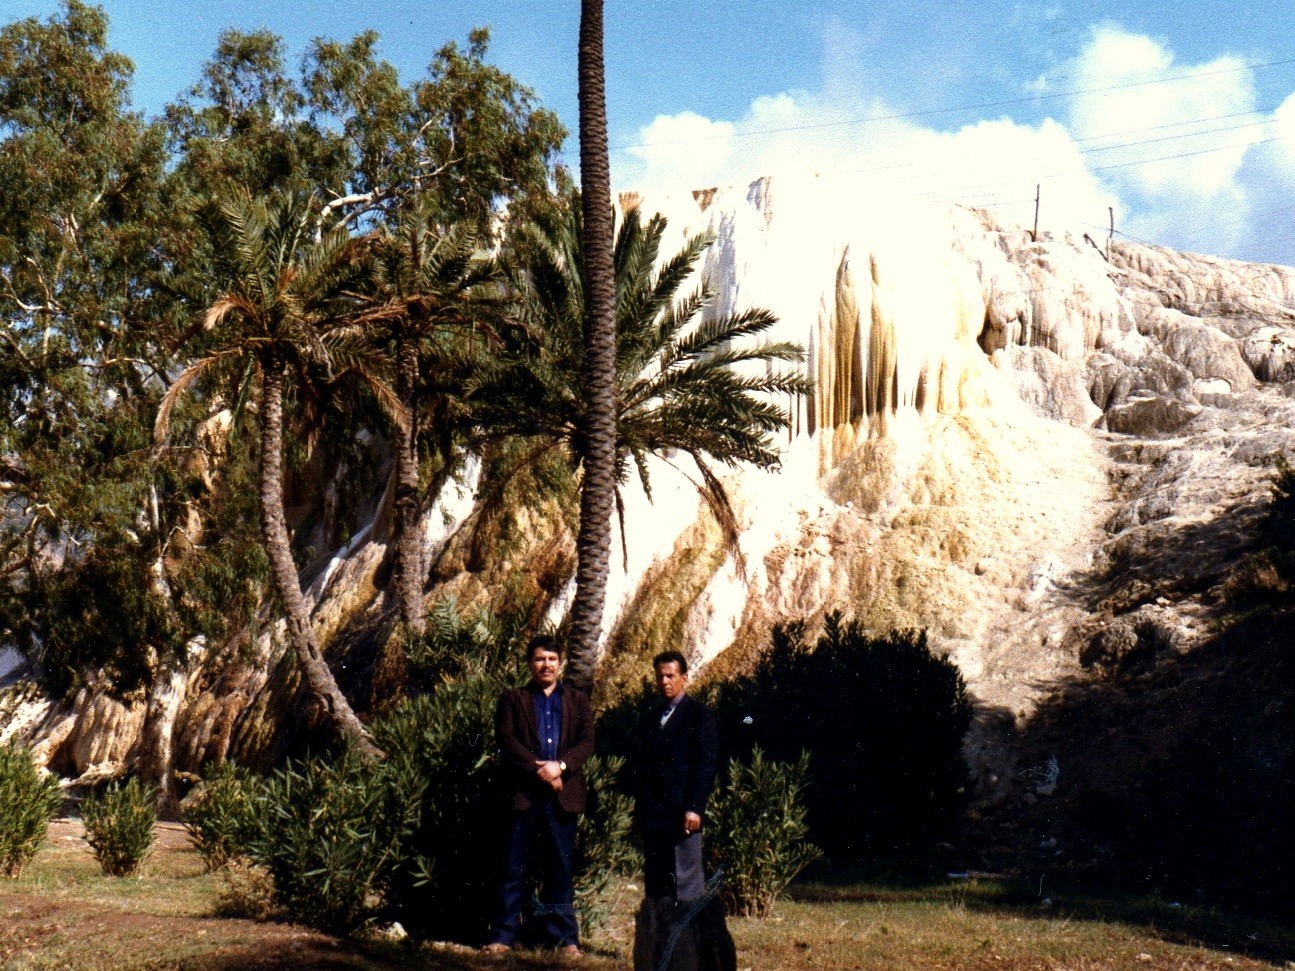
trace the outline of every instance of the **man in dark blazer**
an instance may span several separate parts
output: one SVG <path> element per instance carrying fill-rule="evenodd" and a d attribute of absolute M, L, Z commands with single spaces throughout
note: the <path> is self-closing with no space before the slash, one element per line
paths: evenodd
<path fill-rule="evenodd" d="M 641 749 L 638 762 L 636 816 L 645 847 L 645 894 L 649 899 L 670 898 L 686 904 L 701 897 L 706 887 L 701 853 L 706 804 L 713 788 L 718 767 L 718 731 L 715 717 L 705 705 L 687 694 L 688 663 L 679 651 L 666 651 L 654 658 L 655 682 L 662 703 L 650 711 L 641 728 Z"/>
<path fill-rule="evenodd" d="M 499 890 L 499 910 L 492 924 L 493 938 L 484 949 L 492 954 L 506 951 L 515 944 L 520 930 L 528 879 L 537 868 L 541 887 L 539 916 L 544 934 L 566 957 L 579 957 L 578 930 L 574 909 L 572 865 L 578 815 L 586 809 L 586 786 L 582 768 L 594 749 L 593 719 L 587 695 L 560 683 L 561 653 L 554 637 L 535 637 L 528 646 L 529 685 L 502 693 L 496 712 L 496 735 L 506 793 L 511 805 L 507 868 Z"/>

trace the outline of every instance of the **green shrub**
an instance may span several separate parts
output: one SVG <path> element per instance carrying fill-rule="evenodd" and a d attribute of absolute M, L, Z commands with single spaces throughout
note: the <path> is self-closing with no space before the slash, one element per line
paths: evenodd
<path fill-rule="evenodd" d="M 1288 548 L 1295 548 L 1295 467 L 1284 455 L 1278 454 L 1275 460 L 1275 471 L 1272 477 L 1272 500 L 1268 515 L 1268 530 L 1274 542 Z"/>
<path fill-rule="evenodd" d="M 423 790 L 421 822 L 411 837 L 411 855 L 425 860 L 423 871 L 405 871 L 397 895 L 401 923 L 412 932 L 451 937 L 476 937 L 482 930 L 491 910 L 503 837 L 502 807 L 496 782 L 494 712 L 499 693 L 510 683 L 495 673 L 481 672 L 444 681 L 433 693 L 404 701 L 373 726 L 374 736 L 388 754 L 388 761 L 406 766 Z"/>
<path fill-rule="evenodd" d="M 617 788 L 616 780 L 623 772 L 624 760 L 618 757 L 593 756 L 584 767 L 588 791 L 588 802 L 585 813 L 579 818 L 574 862 L 575 904 L 582 933 L 587 934 L 592 930 L 605 925 L 610 915 L 602 898 L 614 878 L 633 872 L 639 861 L 631 839 L 633 819 L 633 799 Z"/>
<path fill-rule="evenodd" d="M 473 676 L 487 677 L 502 676 L 511 684 L 525 677 L 525 665 L 519 641 L 524 617 L 498 618 L 488 610 L 480 609 L 467 616 L 460 614 L 454 597 L 437 600 L 427 611 L 425 635 L 410 642 L 407 649 L 411 677 L 419 693 L 434 692 L 444 681 Z"/>
<path fill-rule="evenodd" d="M 254 826 L 246 851 L 251 861 L 263 867 L 273 880 L 275 901 L 291 919 L 331 933 L 350 934 L 382 909 L 396 875 L 409 863 L 405 847 L 418 822 L 421 785 L 399 762 L 368 763 L 349 751 L 334 761 L 312 760 L 286 767 L 270 776 L 252 797 Z"/>
<path fill-rule="evenodd" d="M 804 624 L 779 625 L 773 632 L 773 649 L 752 676 L 721 688 L 718 704 L 724 738 L 736 756 L 745 760 L 756 745 L 775 761 L 794 762 L 807 751 L 815 785 L 805 793 L 813 839 L 830 852 L 852 854 L 929 840 L 951 821 L 960 806 L 967 773 L 961 745 L 972 714 L 962 678 L 952 661 L 931 654 L 924 633 L 901 631 L 875 637 L 834 613 L 826 618 L 824 630 L 813 649 L 804 643 Z"/>
<path fill-rule="evenodd" d="M 1275 460 L 1275 471 L 1271 479 L 1272 495 L 1271 504 L 1267 511 L 1265 527 L 1262 534 L 1266 542 L 1263 549 L 1282 578 L 1288 582 L 1295 580 L 1295 467 L 1280 453 Z"/>
<path fill-rule="evenodd" d="M 125 876 L 134 874 L 151 850 L 156 819 L 156 791 L 133 777 L 126 785 L 112 784 L 106 792 L 93 794 L 82 801 L 81 810 L 87 840 L 105 873 L 112 876 Z"/>
<path fill-rule="evenodd" d="M 62 799 L 57 783 L 53 777 L 42 774 L 34 764 L 27 749 L 13 742 L 0 745 L 0 872 L 11 878 L 17 877 L 45 840 L 49 821 L 59 808 Z"/>
<path fill-rule="evenodd" d="M 227 760 L 208 775 L 199 794 L 183 812 L 183 821 L 189 838 L 203 859 L 209 872 L 223 868 L 235 857 L 246 856 L 256 830 L 254 816 L 258 784 L 247 771 Z"/>
<path fill-rule="evenodd" d="M 767 760 L 757 746 L 748 765 L 733 759 L 710 804 L 707 848 L 712 870 L 723 867 L 722 897 L 728 913 L 767 918 L 775 901 L 805 866 L 822 855 L 807 839 L 806 811 L 801 799 L 808 770 L 808 755 L 803 753 L 795 763 L 785 764 Z"/>

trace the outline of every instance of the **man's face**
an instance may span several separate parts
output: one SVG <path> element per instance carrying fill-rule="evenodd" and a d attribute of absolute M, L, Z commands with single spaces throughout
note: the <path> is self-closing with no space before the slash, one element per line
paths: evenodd
<path fill-rule="evenodd" d="M 557 683 L 561 664 L 559 653 L 543 648 L 538 648 L 530 655 L 529 668 L 532 679 L 543 687 L 548 687 Z"/>
<path fill-rule="evenodd" d="M 679 665 L 677 661 L 669 661 L 656 666 L 656 685 L 661 696 L 668 701 L 672 701 L 684 691 L 688 680 L 687 675 L 679 670 Z"/>

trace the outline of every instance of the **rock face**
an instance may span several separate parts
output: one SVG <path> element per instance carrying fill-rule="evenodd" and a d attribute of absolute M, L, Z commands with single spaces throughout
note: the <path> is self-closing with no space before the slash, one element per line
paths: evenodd
<path fill-rule="evenodd" d="M 702 271 L 718 314 L 764 305 L 780 317 L 774 338 L 804 345 L 816 392 L 797 403 L 780 473 L 741 470 L 727 480 L 742 527 L 736 549 L 729 549 L 684 471 L 663 462 L 653 474 L 653 502 L 630 484 L 625 497 L 625 552 L 608 590 L 606 684 L 641 668 L 644 654 L 678 646 L 718 674 L 757 663 L 774 623 L 840 611 L 877 630 L 920 626 L 962 669 L 982 715 L 971 747 L 987 802 L 1011 772 L 1012 755 L 994 726 L 1022 724 L 1059 679 L 1104 677 L 1167 652 L 1190 652 L 1219 609 L 1217 591 L 1253 542 L 1274 456 L 1295 449 L 1295 272 L 1116 242 L 1107 257 L 1083 240 L 1032 236 L 971 209 L 932 210 L 853 186 L 761 180 L 746 187 L 634 203 L 664 213 L 677 242 L 702 231 L 715 237 Z M 50 710 L 28 709 L 25 733 L 71 772 L 157 745 L 145 727 L 161 718 L 175 737 L 174 765 L 185 770 L 230 752 L 263 762 L 277 749 L 264 714 L 296 692 L 271 629 L 248 650 L 220 652 L 157 697 Z M 469 475 L 428 514 L 429 593 L 478 600 L 514 580 L 484 555 Z M 321 636 L 336 641 L 381 609 L 385 536 L 377 513 L 374 527 L 338 553 L 313 587 Z M 550 616 L 560 615 L 572 564 L 569 527 L 560 511 L 521 511 L 516 526 L 533 544 L 515 557 Z"/>
<path fill-rule="evenodd" d="M 1106 256 L 1082 241 L 1031 236 L 973 211 L 924 213 L 826 186 L 784 186 L 761 180 L 744 190 L 720 190 L 695 207 L 660 203 L 674 227 L 716 235 L 706 272 L 724 310 L 764 304 L 780 315 L 783 337 L 805 345 L 817 392 L 799 409 L 782 474 L 735 476 L 743 517 L 741 560 L 710 553 L 710 581 L 697 577 L 700 531 L 675 510 L 633 508 L 625 521 L 631 544 L 653 548 L 654 598 L 635 597 L 636 574 L 622 577 L 621 609 L 608 620 L 612 654 L 645 654 L 645 633 L 676 643 L 722 673 L 756 662 L 773 623 L 840 610 L 874 628 L 921 627 L 959 663 L 982 712 L 971 753 L 984 779 L 1010 779 L 1011 756 L 989 725 L 1024 725 L 1052 686 L 1066 679 L 1102 677 L 1169 652 L 1188 653 L 1219 615 L 1219 589 L 1253 543 L 1275 455 L 1295 450 L 1295 408 L 1285 386 L 1295 367 L 1295 272 L 1117 242 Z M 659 578 L 679 576 L 678 597 Z"/>

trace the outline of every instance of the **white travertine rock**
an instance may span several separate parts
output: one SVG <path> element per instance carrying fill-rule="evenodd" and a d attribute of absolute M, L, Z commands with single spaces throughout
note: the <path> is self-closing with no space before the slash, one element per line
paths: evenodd
<path fill-rule="evenodd" d="M 1264 458 L 1291 445 L 1295 404 L 1282 395 L 1263 397 L 1266 381 L 1295 381 L 1295 272 L 1116 242 L 1109 264 L 1094 247 L 999 226 L 984 212 L 961 209 L 935 212 L 878 189 L 761 180 L 748 189 L 710 191 L 703 200 L 639 200 L 646 211 L 662 208 L 681 233 L 710 229 L 718 238 L 705 270 L 722 311 L 766 305 L 780 317 L 778 337 L 806 345 L 817 392 L 795 417 L 792 452 L 818 459 L 788 463 L 801 475 L 793 479 L 744 471 L 729 479 L 740 511 L 743 572 L 731 556 L 704 583 L 687 613 L 681 646 L 705 662 L 732 645 L 761 645 L 771 624 L 839 608 L 874 627 L 925 626 L 935 646 L 953 653 L 977 697 L 1026 718 L 1049 679 L 1082 670 L 1069 631 L 1091 616 L 1092 605 L 1069 595 L 1071 585 L 1117 561 L 1135 572 L 1142 560 L 1180 569 L 1170 531 L 1224 515 L 1239 495 L 1263 495 Z M 688 524 L 663 525 L 673 515 L 644 505 L 627 523 L 631 546 L 654 543 L 653 577 L 686 572 Z M 629 573 L 620 579 L 618 602 L 630 606 L 607 625 L 622 642 L 645 617 Z M 1165 629 L 1198 629 L 1194 601 Z M 1206 575 L 1229 568 L 1222 553 L 1196 564 Z"/>
<path fill-rule="evenodd" d="M 1256 385 L 1255 376 L 1244 359 L 1237 341 L 1219 329 L 1198 321 L 1178 311 L 1166 308 L 1157 308 L 1144 318 L 1143 323 L 1160 343 L 1166 355 L 1183 366 L 1197 379 L 1226 381 L 1233 391 L 1249 390 Z"/>
<path fill-rule="evenodd" d="M 1127 284 L 1161 295 L 1163 305 L 1182 309 L 1187 306 L 1233 316 L 1284 314 L 1289 319 L 1295 306 L 1295 268 L 1249 263 L 1198 254 L 1183 253 L 1156 246 L 1118 242 L 1112 247 L 1112 267 L 1122 271 Z"/>
<path fill-rule="evenodd" d="M 1269 324 L 1259 327 L 1250 334 L 1241 345 L 1243 358 L 1260 381 L 1282 383 L 1295 379 L 1295 328 L 1285 328 Z"/>
<path fill-rule="evenodd" d="M 1036 415 L 1080 427 L 1090 427 L 1101 418 L 1102 412 L 1090 395 L 1085 378 L 1085 369 L 1082 361 L 1066 360 L 1043 347 L 1010 346 L 993 354 L 992 361 L 1009 376 L 1022 400 Z"/>

